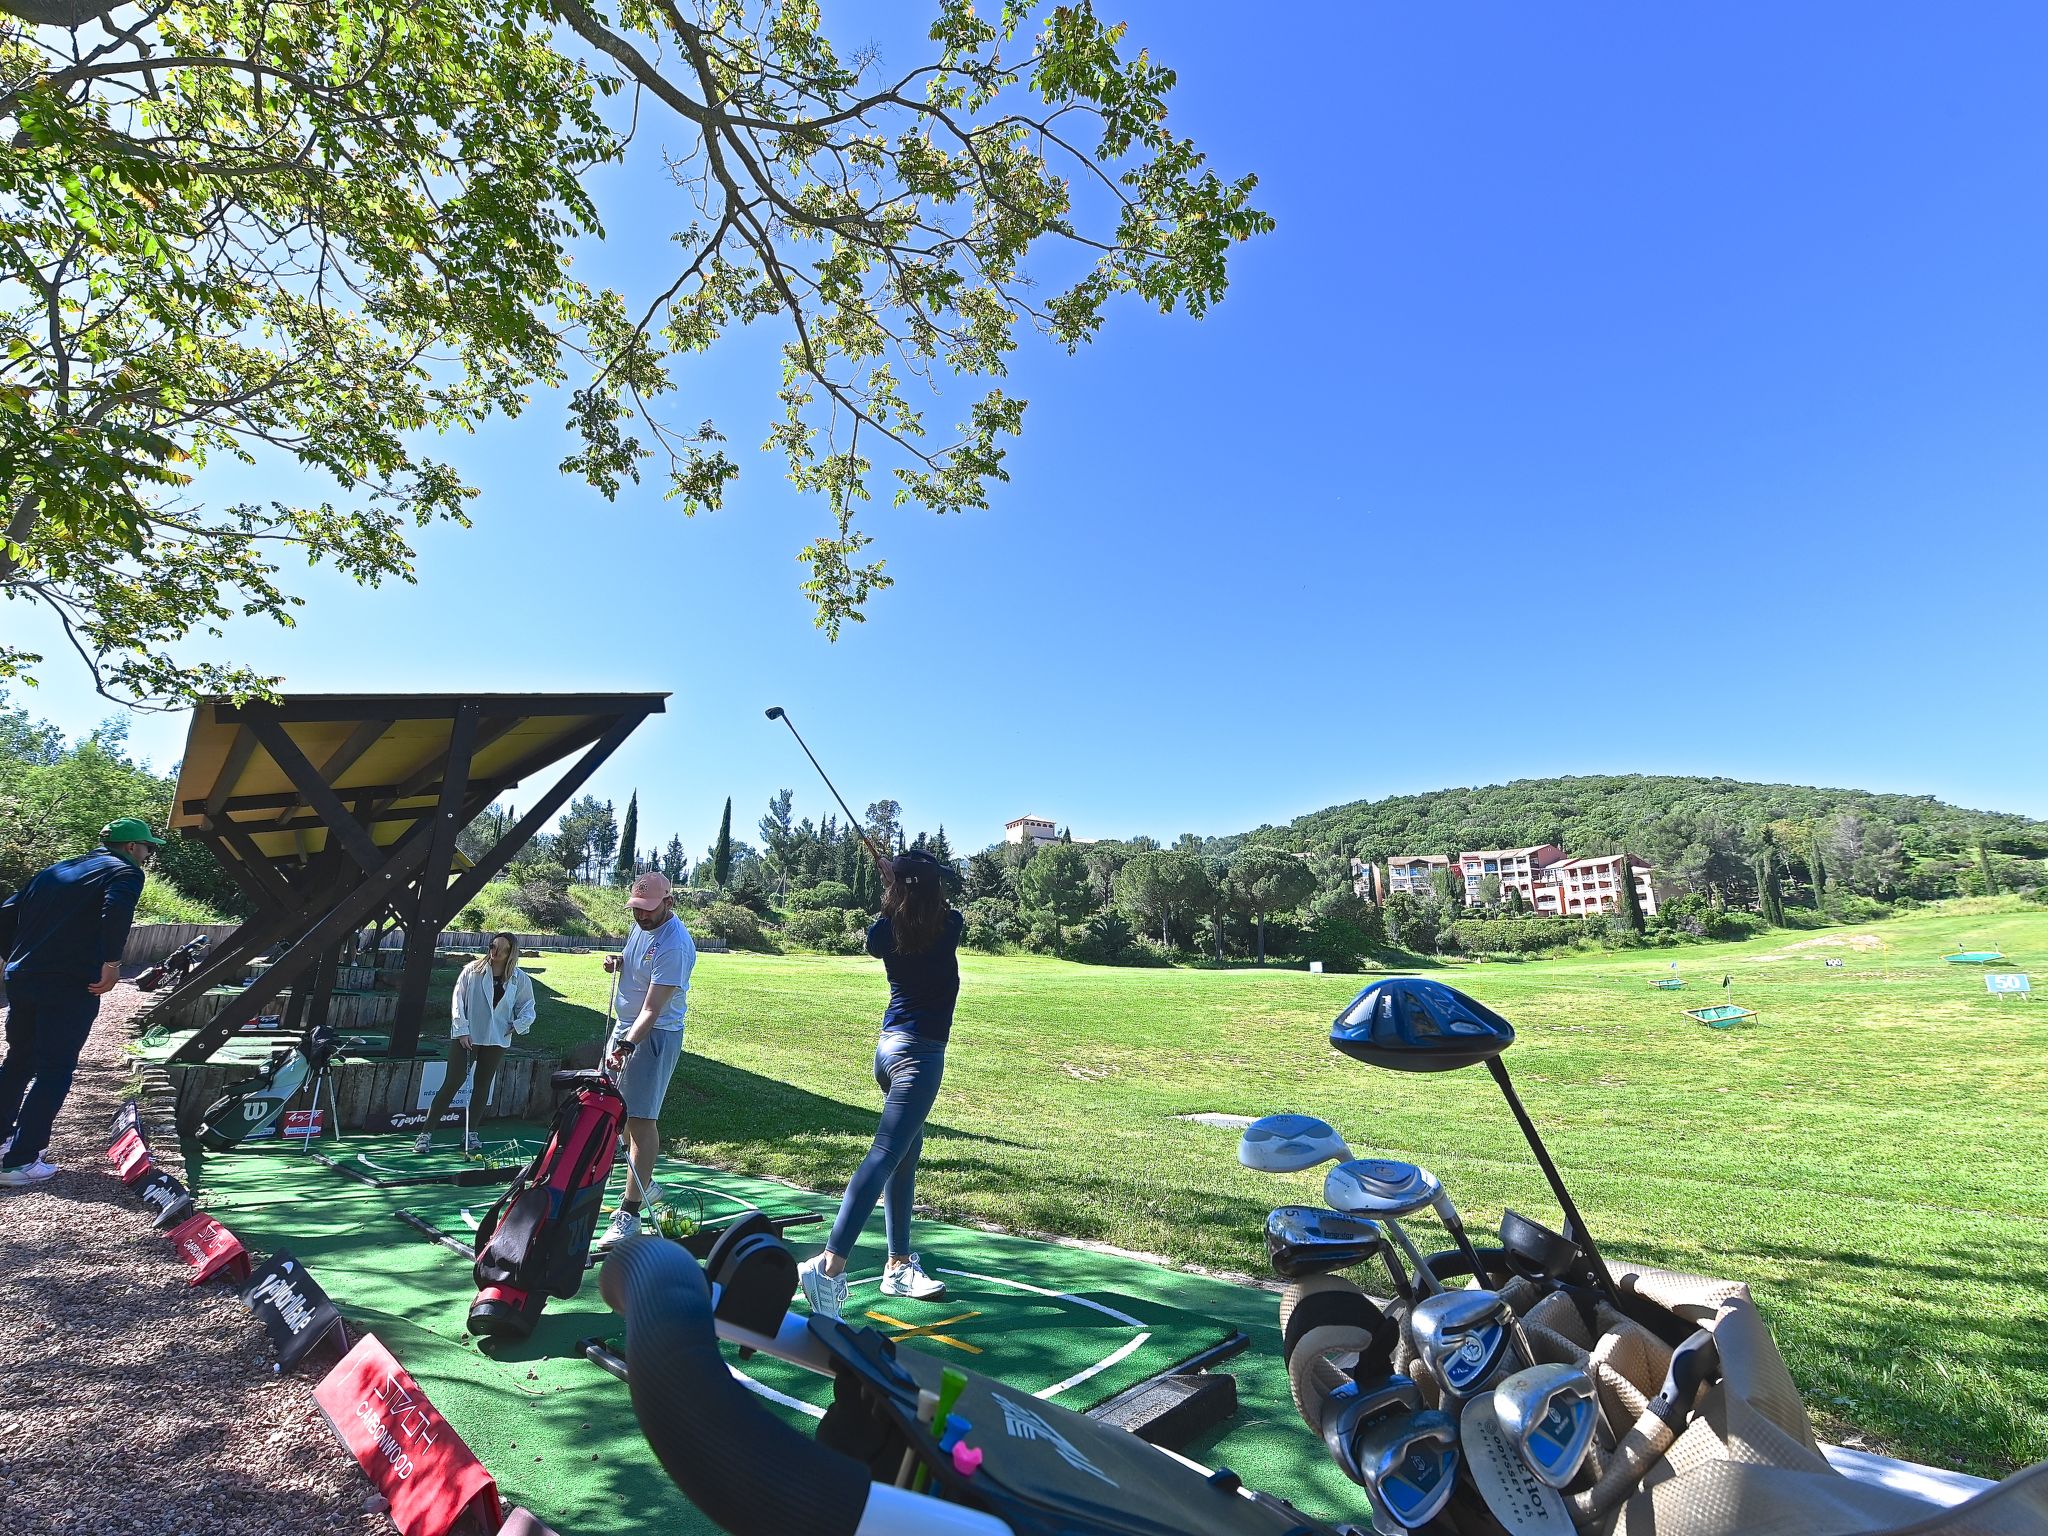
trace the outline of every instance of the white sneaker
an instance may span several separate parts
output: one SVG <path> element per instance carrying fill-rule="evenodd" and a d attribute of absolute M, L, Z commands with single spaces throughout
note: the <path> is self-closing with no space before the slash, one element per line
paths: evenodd
<path fill-rule="evenodd" d="M 48 1180 L 58 1172 L 57 1168 L 39 1157 L 29 1164 L 14 1168 L 0 1168 L 0 1187 L 23 1187 Z"/>
<path fill-rule="evenodd" d="M 413 1151 L 417 1154 L 425 1154 L 431 1151 L 432 1140 L 431 1133 L 422 1131 L 416 1138 L 413 1144 Z"/>
<path fill-rule="evenodd" d="M 640 1213 L 621 1209 L 615 1211 L 610 1223 L 594 1245 L 598 1249 L 603 1250 L 641 1234 L 642 1226 Z"/>
<path fill-rule="evenodd" d="M 13 1134 L 9 1134 L 4 1140 L 0 1140 L 0 1157 L 4 1157 L 7 1152 L 12 1148 L 15 1138 Z"/>
<path fill-rule="evenodd" d="M 474 1155 L 482 1152 L 482 1142 L 478 1133 L 470 1132 L 465 1134 L 465 1142 L 464 1149 L 466 1154 Z"/>
<path fill-rule="evenodd" d="M 839 1318 L 850 1287 L 844 1275 L 830 1276 L 822 1270 L 822 1254 L 800 1263 L 798 1270 L 800 1286 L 812 1317 Z"/>
<path fill-rule="evenodd" d="M 878 1288 L 882 1295 L 928 1301 L 942 1299 L 946 1293 L 946 1284 L 930 1277 L 922 1270 L 918 1255 L 913 1253 L 902 1263 L 886 1267 Z"/>

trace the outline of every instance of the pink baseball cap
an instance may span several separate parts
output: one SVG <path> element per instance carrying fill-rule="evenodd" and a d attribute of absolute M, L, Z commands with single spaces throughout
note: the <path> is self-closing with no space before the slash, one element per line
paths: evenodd
<path fill-rule="evenodd" d="M 627 903 L 628 907 L 649 911 L 657 909 L 662 903 L 670 898 L 672 891 L 671 883 L 666 876 L 658 872 L 650 871 L 635 877 Z"/>

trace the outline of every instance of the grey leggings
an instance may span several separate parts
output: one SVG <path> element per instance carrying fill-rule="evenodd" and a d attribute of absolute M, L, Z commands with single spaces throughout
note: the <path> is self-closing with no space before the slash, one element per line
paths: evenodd
<path fill-rule="evenodd" d="M 464 1037 L 453 1037 L 450 1043 L 446 1075 L 433 1100 L 425 1129 L 432 1130 L 448 1110 L 474 1062 L 476 1084 L 471 1095 L 472 1122 L 480 1118 L 496 1074 L 507 1050 L 506 1046 L 471 1046 Z"/>
<path fill-rule="evenodd" d="M 881 1119 L 871 1148 L 848 1186 L 826 1247 L 843 1258 L 848 1257 L 878 1199 L 883 1202 L 889 1253 L 892 1257 L 908 1256 L 916 1174 L 923 1141 L 925 1123 L 944 1075 L 945 1042 L 921 1039 L 905 1031 L 884 1031 L 874 1062 L 875 1080 L 886 1094 Z"/>

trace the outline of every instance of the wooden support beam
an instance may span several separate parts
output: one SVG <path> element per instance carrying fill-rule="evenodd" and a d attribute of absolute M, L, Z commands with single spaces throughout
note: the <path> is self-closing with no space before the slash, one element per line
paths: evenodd
<path fill-rule="evenodd" d="M 431 823 L 431 845 L 419 877 L 414 923 L 407 930 L 405 960 L 389 1047 L 392 1057 L 411 1056 L 416 1049 L 457 838 L 468 818 L 463 813 L 474 744 L 478 735 L 479 709 L 467 704 L 456 712 L 441 773 L 441 791 Z"/>
<path fill-rule="evenodd" d="M 457 879 L 449 892 L 443 909 L 460 912 L 504 866 L 545 825 L 646 717 L 635 713 L 615 720 L 550 790 L 466 873 Z"/>
<path fill-rule="evenodd" d="M 666 693 L 555 695 L 494 694 L 297 696 L 273 703 L 253 700 L 241 705 L 215 704 L 215 720 L 225 722 L 265 720 L 283 723 L 351 721 L 377 715 L 394 720 L 451 719 L 458 708 L 472 703 L 495 715 L 516 708 L 535 718 L 631 715 L 641 717 L 664 710 Z"/>
<path fill-rule="evenodd" d="M 324 821 L 330 836 L 338 839 L 366 875 L 383 865 L 384 855 L 366 830 L 342 804 L 334 789 L 324 780 L 282 726 L 260 717 L 248 725 L 267 752 Z"/>
<path fill-rule="evenodd" d="M 224 761 L 222 769 L 206 799 L 198 808 L 201 813 L 211 816 L 218 815 L 221 807 L 232 795 L 233 786 L 238 782 L 258 743 L 245 728 L 237 731 Z"/>
<path fill-rule="evenodd" d="M 321 781 L 331 786 L 392 726 L 392 721 L 380 719 L 370 719 L 359 723 L 346 740 L 318 768 Z M 304 802 L 301 796 L 293 795 L 276 820 L 281 824 L 289 820 L 292 813 Z"/>

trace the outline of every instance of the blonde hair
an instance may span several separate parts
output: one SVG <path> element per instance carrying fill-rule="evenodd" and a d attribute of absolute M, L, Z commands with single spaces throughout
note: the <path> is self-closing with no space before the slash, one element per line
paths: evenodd
<path fill-rule="evenodd" d="M 519 967 L 520 951 L 516 936 L 508 932 L 501 931 L 493 934 L 485 952 L 465 967 L 462 973 L 466 978 L 490 973 L 490 945 L 494 945 L 498 939 L 506 939 L 508 946 L 508 961 L 504 979 L 508 984 Z"/>

